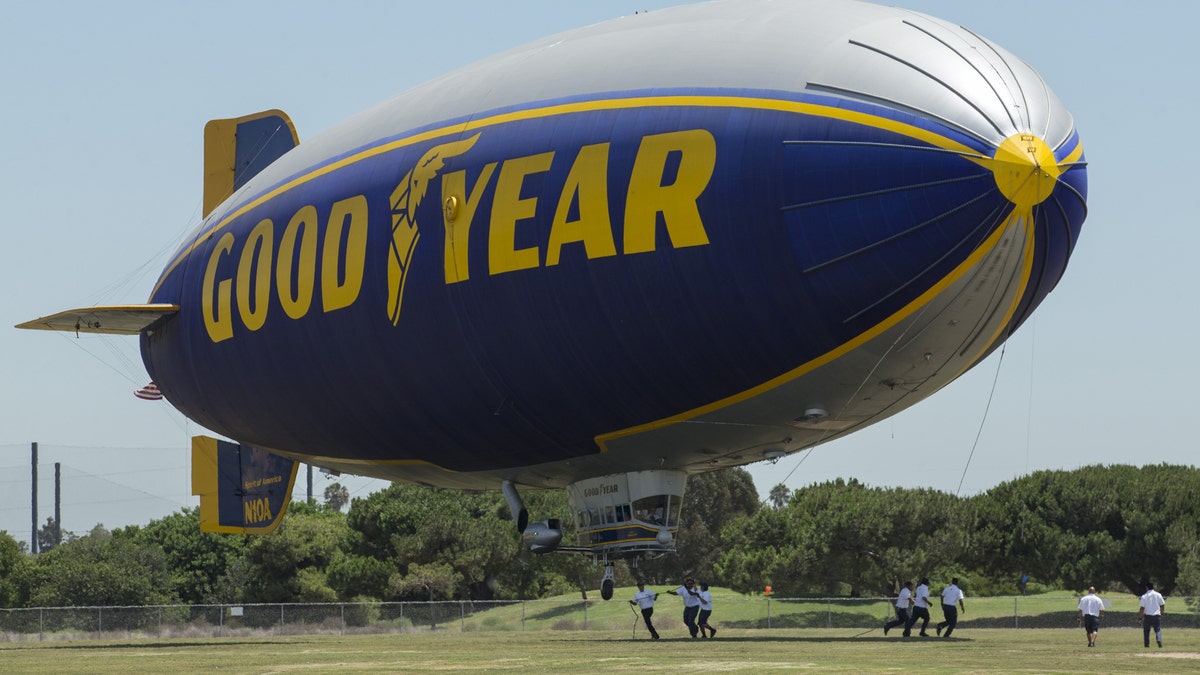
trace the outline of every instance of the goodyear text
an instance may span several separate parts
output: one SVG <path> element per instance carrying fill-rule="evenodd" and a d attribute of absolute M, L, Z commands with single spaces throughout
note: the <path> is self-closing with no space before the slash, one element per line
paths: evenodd
<path fill-rule="evenodd" d="M 619 242 L 610 211 L 609 177 L 610 143 L 587 144 L 573 151 L 553 151 L 487 163 L 471 171 L 449 171 L 440 176 L 444 243 L 441 255 L 446 285 L 469 281 L 473 262 L 483 255 L 489 276 L 558 265 L 566 248 L 579 247 L 587 259 L 652 252 L 664 243 L 675 249 L 710 244 L 697 202 L 711 180 L 716 162 L 716 141 L 708 130 L 694 129 L 642 136 L 628 177 Z M 368 222 L 373 208 L 395 220 L 396 203 L 371 204 L 364 193 L 335 201 L 324 219 L 312 203 L 281 219 L 263 218 L 240 240 L 231 230 L 222 234 L 210 251 L 202 274 L 201 305 L 205 328 L 212 343 L 227 340 L 242 331 L 258 331 L 269 322 L 271 307 L 279 307 L 289 320 L 298 320 L 315 311 L 328 313 L 352 306 L 359 298 L 368 262 Z M 418 235 L 415 217 L 417 175 L 411 171 L 391 195 L 404 208 L 399 229 L 393 222 L 392 257 L 377 262 L 406 270 Z M 561 185 L 544 186 L 538 195 L 530 194 L 529 181 L 561 161 L 570 166 Z M 548 233 L 535 245 L 519 234 L 539 216 L 551 219 Z M 403 285 L 400 275 L 388 302 L 391 321 L 397 323 Z M 471 250 L 472 228 L 486 227 L 486 250 Z M 491 196 L 490 213 L 479 213 L 485 196 Z M 461 144 L 450 151 L 469 155 L 470 144 Z M 394 243 L 397 231 L 405 235 L 400 248 Z"/>

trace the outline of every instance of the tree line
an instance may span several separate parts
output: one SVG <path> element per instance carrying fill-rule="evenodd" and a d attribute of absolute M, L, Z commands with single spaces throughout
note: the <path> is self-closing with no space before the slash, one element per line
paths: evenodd
<path fill-rule="evenodd" d="M 721 470 L 689 478 L 678 538 L 678 554 L 616 567 L 618 586 L 638 580 L 669 585 L 688 575 L 748 594 L 770 585 L 777 597 L 892 595 L 899 580 L 927 576 L 936 584 L 957 576 L 973 596 L 1018 594 L 1025 578 L 1039 588 L 1137 590 L 1149 578 L 1166 594 L 1200 595 L 1200 469 L 1159 464 L 1155 466 L 1093 466 L 1071 471 L 1040 471 L 966 498 L 928 489 L 876 488 L 838 479 L 791 491 L 777 485 L 763 505 L 746 470 Z M 532 555 L 522 549 L 505 500 L 498 491 L 470 492 L 395 484 L 341 508 L 345 492 L 327 491 L 327 504 L 294 503 L 278 529 L 267 537 L 201 533 L 197 509 L 186 508 L 148 524 L 109 530 L 99 525 L 86 535 L 64 534 L 60 544 L 33 556 L 6 532 L 0 532 L 0 607 L 172 604 L 230 604 L 388 600 L 532 599 L 597 588 L 602 569 L 580 555 Z M 564 490 L 527 492 L 529 512 L 537 518 L 568 514 Z M 571 542 L 570 518 L 563 518 Z"/>

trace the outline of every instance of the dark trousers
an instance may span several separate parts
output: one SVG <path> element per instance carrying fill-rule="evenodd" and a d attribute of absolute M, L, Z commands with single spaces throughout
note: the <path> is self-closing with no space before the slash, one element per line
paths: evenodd
<path fill-rule="evenodd" d="M 900 607 L 894 607 L 896 618 L 893 620 L 885 623 L 885 630 L 889 630 L 892 628 L 903 625 L 907 626 L 909 622 L 909 616 L 905 608 Z M 907 636 L 907 627 L 905 633 Z"/>
<path fill-rule="evenodd" d="M 650 634 L 653 639 L 658 639 L 658 634 L 652 623 L 651 619 L 653 612 L 653 607 L 649 607 L 641 610 L 644 622 Z"/>
<path fill-rule="evenodd" d="M 684 607 L 683 617 L 683 621 L 688 628 L 691 636 L 694 638 L 698 636 L 699 628 L 696 622 L 696 618 L 700 610 L 700 605 L 688 607 Z"/>
<path fill-rule="evenodd" d="M 926 634 L 926 630 L 931 618 L 927 607 L 923 607 L 913 606 L 912 613 L 905 627 L 905 635 L 908 635 L 919 618 L 922 622 L 919 633 L 923 635 Z"/>
<path fill-rule="evenodd" d="M 1153 627 L 1156 638 L 1156 640 L 1161 646 L 1161 615 L 1145 615 L 1143 618 L 1144 646 L 1148 648 L 1150 643 L 1150 632 Z"/>
<path fill-rule="evenodd" d="M 957 624 L 958 616 L 957 606 L 953 605 L 947 605 L 943 604 L 942 608 L 945 619 L 945 621 L 937 623 L 937 627 L 940 632 L 944 627 L 943 637 L 949 637 Z"/>

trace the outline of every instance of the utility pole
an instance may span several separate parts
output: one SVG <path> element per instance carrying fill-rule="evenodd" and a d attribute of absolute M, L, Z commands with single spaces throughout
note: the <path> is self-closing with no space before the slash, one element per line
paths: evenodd
<path fill-rule="evenodd" d="M 61 512 L 61 463 L 55 461 L 55 498 L 54 521 L 53 543 L 56 547 L 62 543 Z"/>
<path fill-rule="evenodd" d="M 38 527 L 38 442 L 32 442 L 31 447 L 31 515 L 32 529 L 30 547 L 31 553 L 38 554 L 38 549 L 37 533 Z"/>
<path fill-rule="evenodd" d="M 311 464 L 306 464 L 307 472 L 307 504 L 311 505 L 314 504 L 313 491 L 313 468 Z"/>

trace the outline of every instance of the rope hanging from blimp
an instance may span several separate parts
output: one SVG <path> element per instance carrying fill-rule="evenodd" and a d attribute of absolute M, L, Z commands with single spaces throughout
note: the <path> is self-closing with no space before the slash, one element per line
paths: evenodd
<path fill-rule="evenodd" d="M 193 231 L 200 220 L 200 215 L 203 209 L 203 201 L 198 199 L 191 213 L 182 226 L 153 253 L 139 265 L 96 291 L 85 301 L 87 305 L 103 304 L 107 298 L 115 297 L 127 291 L 157 268 L 161 267 L 161 261 L 173 251 L 177 249 L 189 232 Z M 255 163 L 276 136 L 284 129 L 284 125 L 278 125 L 259 145 L 248 162 L 235 176 L 235 181 L 240 181 L 244 179 L 249 168 Z"/>
<path fill-rule="evenodd" d="M 107 298 L 115 296 L 145 276 L 153 267 L 153 263 L 177 248 L 185 235 L 194 228 L 194 220 L 200 211 L 202 204 L 198 202 L 195 210 L 184 227 L 169 241 L 140 265 L 100 289 L 88 300 L 87 305 L 101 304 Z M 78 332 L 75 340 L 70 340 L 67 333 L 59 333 L 62 337 L 92 358 L 136 386 L 143 380 L 142 369 L 138 363 L 122 350 L 120 345 L 127 343 L 125 339 L 113 340 L 110 336 L 100 335 L 99 343 L 109 352 L 110 357 L 106 358 L 84 346 L 78 339 Z M 277 125 L 258 146 L 248 163 L 237 175 L 237 180 L 243 178 L 251 165 L 259 158 L 274 138 L 284 129 L 284 125 Z M 186 422 L 183 426 L 176 417 L 168 413 L 168 418 L 178 427 L 186 431 Z"/>
<path fill-rule="evenodd" d="M 894 352 L 896 348 L 906 337 L 908 333 L 919 321 L 929 306 L 926 304 L 919 310 L 905 328 L 888 347 L 888 348 L 879 358 L 845 402 L 836 412 L 833 418 L 834 422 L 841 419 L 841 412 L 845 411 L 873 378 L 875 373 L 886 358 Z M 819 439 L 806 449 L 807 450 L 796 464 L 780 482 L 785 485 L 787 481 L 811 454 L 813 450 L 823 443 L 830 432 L 831 428 L 824 428 Z"/>
<path fill-rule="evenodd" d="M 956 496 L 960 496 L 963 483 L 974 454 L 978 446 L 982 433 L 995 392 L 1007 343 L 1005 341 L 1002 345 L 989 395 L 977 433 L 966 463 L 956 491 Z"/>

